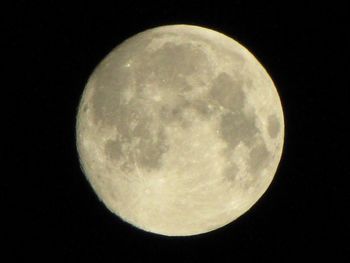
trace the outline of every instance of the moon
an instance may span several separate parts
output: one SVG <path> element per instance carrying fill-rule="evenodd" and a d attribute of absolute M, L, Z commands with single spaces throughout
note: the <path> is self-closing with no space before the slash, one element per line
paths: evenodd
<path fill-rule="evenodd" d="M 275 85 L 266 70 L 248 50 L 232 38 L 213 30 L 193 25 L 171 25 L 153 28 L 137 34 L 120 44 L 104 58 L 91 75 L 83 92 L 78 109 L 76 129 L 77 148 L 82 170 L 98 197 L 108 209 L 123 220 L 142 230 L 168 236 L 186 236 L 204 233 L 217 229 L 232 222 L 250 209 L 266 191 L 272 181 L 281 158 L 284 138 L 284 122 L 282 106 Z"/>

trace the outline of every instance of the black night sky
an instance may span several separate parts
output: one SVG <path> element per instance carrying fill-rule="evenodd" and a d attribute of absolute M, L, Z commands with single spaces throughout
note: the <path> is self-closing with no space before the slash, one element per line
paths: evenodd
<path fill-rule="evenodd" d="M 349 75 L 348 30 L 346 26 L 349 10 L 333 1 L 327 3 L 302 1 L 298 4 L 293 1 L 266 2 L 230 1 L 183 1 L 143 2 L 129 1 L 125 3 L 114 1 L 114 6 L 99 2 L 64 5 L 61 1 L 43 1 L 41 5 L 33 1 L 13 1 L 10 8 L 2 8 L 2 50 L 5 63 L 2 102 L 5 114 L 2 127 L 8 135 L 3 138 L 4 152 L 0 197 L 4 203 L 1 210 L 1 253 L 11 259 L 30 259 L 50 261 L 58 259 L 121 262 L 166 262 L 174 260 L 181 262 L 262 262 L 273 260 L 280 262 L 297 261 L 305 259 L 330 259 L 334 262 L 346 262 L 349 258 L 349 222 L 345 216 L 349 209 L 349 188 L 346 180 L 350 173 L 345 159 L 348 155 L 348 131 L 349 82 L 343 80 Z M 286 130 L 284 152 L 275 178 L 269 189 L 253 208 L 233 223 L 210 233 L 189 237 L 166 237 L 141 231 L 122 221 L 108 211 L 95 195 L 80 169 L 75 143 L 75 116 L 80 96 L 93 69 L 109 51 L 128 37 L 149 28 L 168 24 L 190 24 L 203 26 L 219 31 L 236 39 L 251 51 L 265 67 L 277 86 L 284 109 Z"/>

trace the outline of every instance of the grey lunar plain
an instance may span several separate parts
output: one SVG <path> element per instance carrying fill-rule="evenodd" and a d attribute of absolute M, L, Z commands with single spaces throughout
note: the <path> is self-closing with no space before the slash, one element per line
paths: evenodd
<path fill-rule="evenodd" d="M 83 170 L 93 189 L 109 210 L 138 228 L 163 235 L 182 236 L 204 233 L 221 227 L 231 222 L 244 213 L 261 197 L 271 183 L 281 157 L 284 137 L 284 120 L 279 96 L 271 79 L 263 67 L 250 52 L 234 40 L 218 32 L 197 26 L 183 25 L 172 25 L 154 28 L 135 35 L 116 47 L 98 66 L 89 79 L 80 102 L 77 118 L 77 146 Z"/>

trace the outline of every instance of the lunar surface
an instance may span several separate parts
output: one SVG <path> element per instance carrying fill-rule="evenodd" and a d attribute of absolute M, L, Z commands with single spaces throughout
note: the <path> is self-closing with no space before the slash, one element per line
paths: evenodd
<path fill-rule="evenodd" d="M 250 52 L 236 41 L 221 33 L 202 27 L 186 25 L 173 25 L 154 28 L 140 33 L 126 40 L 109 53 L 93 72 L 84 90 L 78 110 L 76 131 L 78 152 L 83 171 L 97 195 L 107 208 L 123 220 L 143 230 L 168 236 L 186 236 L 208 232 L 221 227 L 233 221 L 252 207 L 268 188 L 274 176 L 281 157 L 284 137 L 284 124 L 283 113 L 279 97 L 273 82 L 264 68 Z"/>

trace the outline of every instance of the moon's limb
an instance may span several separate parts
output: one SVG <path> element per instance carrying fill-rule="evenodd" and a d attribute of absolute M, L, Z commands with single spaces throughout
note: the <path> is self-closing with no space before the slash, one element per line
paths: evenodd
<path fill-rule="evenodd" d="M 191 235 L 207 232 L 227 224 L 246 212 L 264 193 L 273 179 L 281 156 L 284 136 L 283 112 L 277 91 L 270 77 L 253 55 L 234 40 L 218 32 L 195 26 L 175 25 L 155 28 L 138 34 L 122 43 L 105 58 L 91 75 L 82 97 L 77 118 L 77 145 L 83 170 L 96 193 L 109 209 L 126 221 L 144 230 L 166 235 Z"/>

